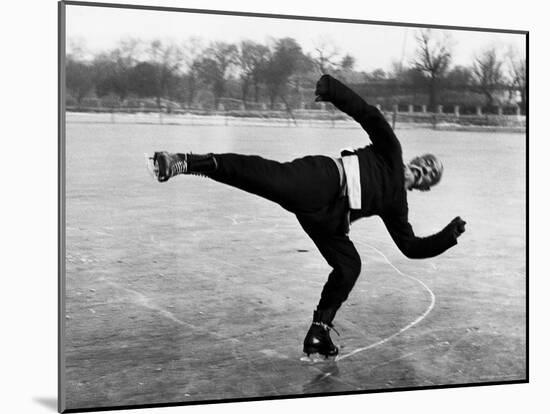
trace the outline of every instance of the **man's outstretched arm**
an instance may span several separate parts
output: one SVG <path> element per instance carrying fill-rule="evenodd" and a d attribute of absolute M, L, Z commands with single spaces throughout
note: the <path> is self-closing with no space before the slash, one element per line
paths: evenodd
<path fill-rule="evenodd" d="M 413 259 L 419 259 L 433 257 L 442 253 L 451 247 L 457 244 L 457 239 L 465 230 L 466 222 L 459 217 L 454 218 L 444 229 L 437 233 L 427 237 L 417 237 L 414 233 L 412 227 L 406 218 L 383 217 L 383 220 L 392 238 L 402 253 L 407 257 Z"/>
<path fill-rule="evenodd" d="M 399 147 L 399 143 L 392 129 L 378 109 L 367 102 L 351 89 L 336 79 L 329 75 L 323 75 L 317 83 L 315 93 L 316 97 L 316 101 L 324 101 L 329 102 L 336 106 L 338 109 L 352 117 L 355 121 L 359 123 L 368 134 L 373 144 L 381 149 L 388 148 Z"/>

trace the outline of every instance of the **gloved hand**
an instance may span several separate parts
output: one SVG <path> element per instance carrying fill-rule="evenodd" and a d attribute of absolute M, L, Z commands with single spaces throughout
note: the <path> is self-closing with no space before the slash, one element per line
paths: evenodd
<path fill-rule="evenodd" d="M 316 85 L 315 94 L 316 98 L 315 99 L 316 102 L 323 101 L 328 101 L 329 99 L 329 90 L 330 76 L 328 75 L 322 75 L 320 79 L 318 81 Z"/>
<path fill-rule="evenodd" d="M 453 234 L 454 237 L 457 238 L 465 232 L 465 227 L 466 223 L 465 221 L 460 218 L 462 217 L 457 216 L 450 222 L 449 226 L 451 226 Z"/>

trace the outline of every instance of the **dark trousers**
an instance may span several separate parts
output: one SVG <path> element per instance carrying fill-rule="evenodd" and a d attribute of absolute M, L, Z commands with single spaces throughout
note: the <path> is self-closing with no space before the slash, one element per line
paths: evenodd
<path fill-rule="evenodd" d="M 296 215 L 301 225 L 332 269 L 327 281 L 323 288 L 318 308 L 323 309 L 338 309 L 347 298 L 360 273 L 361 261 L 358 253 L 348 236 L 347 199 L 340 191 L 340 175 L 334 160 L 325 156 L 310 156 L 283 163 L 256 156 L 233 154 L 214 154 L 218 165 L 216 172 L 208 175 L 213 179 L 275 202 Z"/>

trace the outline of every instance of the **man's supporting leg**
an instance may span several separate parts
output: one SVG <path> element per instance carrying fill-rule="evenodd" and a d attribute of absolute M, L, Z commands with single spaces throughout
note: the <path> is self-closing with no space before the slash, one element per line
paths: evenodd
<path fill-rule="evenodd" d="M 313 322 L 304 340 L 304 352 L 308 354 L 317 353 L 327 356 L 337 355 L 338 349 L 331 341 L 329 333 L 335 315 L 341 305 L 348 297 L 361 271 L 361 262 L 360 257 L 355 247 L 347 235 L 339 234 L 327 234 L 311 228 L 299 218 L 300 222 L 327 262 L 333 268 L 323 289 L 319 303 L 313 317 Z"/>
<path fill-rule="evenodd" d="M 328 279 L 323 288 L 318 306 L 320 309 L 330 308 L 334 308 L 338 309 L 341 305 L 348 297 L 361 271 L 361 259 L 354 245 L 347 235 L 343 236 L 317 237 L 312 239 L 325 259 L 333 269 L 330 273 Z"/>

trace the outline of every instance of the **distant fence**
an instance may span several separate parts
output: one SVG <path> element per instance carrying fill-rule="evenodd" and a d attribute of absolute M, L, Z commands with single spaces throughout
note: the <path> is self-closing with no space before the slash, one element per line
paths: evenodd
<path fill-rule="evenodd" d="M 428 112 L 425 106 L 421 106 L 419 111 L 415 106 L 410 105 L 404 109 L 395 105 L 391 110 L 383 112 L 388 120 L 395 126 L 396 123 L 412 123 L 429 124 L 434 128 L 441 127 L 446 125 L 469 126 L 484 126 L 525 128 L 526 124 L 526 116 L 521 114 L 520 108 L 516 106 L 512 107 L 494 107 L 486 111 L 481 107 L 476 107 L 474 112 L 470 109 L 466 113 L 462 113 L 462 109 L 458 104 L 450 108 L 439 105 L 436 112 Z"/>
<path fill-rule="evenodd" d="M 70 106 L 66 108 L 68 112 L 96 114 L 99 116 L 89 118 L 92 123 L 94 118 L 98 122 L 129 123 L 134 122 L 182 124 L 198 125 L 203 124 L 270 124 L 288 126 L 312 126 L 319 123 L 324 124 L 328 123 L 334 127 L 348 127 L 354 124 L 351 118 L 339 111 L 332 104 L 316 103 L 317 109 L 299 109 L 285 110 L 283 106 L 279 105 L 276 110 L 263 109 L 227 109 L 223 105 L 219 105 L 218 110 L 210 110 L 199 108 L 190 108 L 186 109 L 176 108 L 126 107 Z M 463 113 L 461 107 L 457 105 L 450 107 L 440 105 L 435 112 L 428 112 L 425 105 L 395 105 L 391 108 L 383 108 L 377 105 L 388 121 L 394 127 L 398 127 L 402 124 L 414 124 L 435 129 L 449 127 L 492 127 L 501 128 L 524 129 L 526 125 L 526 116 L 522 115 L 519 107 L 496 107 L 486 113 L 482 107 L 476 107 L 474 112 L 470 107 Z"/>

